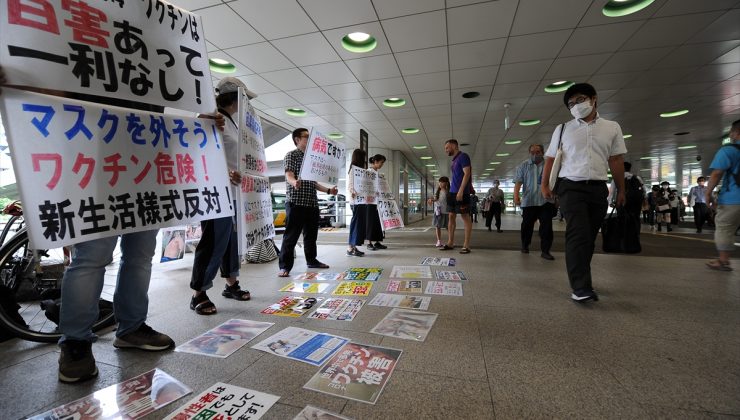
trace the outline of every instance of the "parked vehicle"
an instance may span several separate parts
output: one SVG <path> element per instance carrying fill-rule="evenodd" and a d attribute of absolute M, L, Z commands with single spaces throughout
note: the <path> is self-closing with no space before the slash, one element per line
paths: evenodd
<path fill-rule="evenodd" d="M 285 209 L 286 195 L 281 193 L 271 193 L 272 200 L 273 218 L 274 228 L 284 228 L 286 225 L 286 214 Z"/>
<path fill-rule="evenodd" d="M 339 221 L 340 223 L 344 223 L 345 195 L 339 194 L 336 196 L 329 196 L 327 200 L 320 200 L 319 203 L 320 216 L 319 223 L 319 227 L 329 227 L 333 226 L 333 223 Z"/>

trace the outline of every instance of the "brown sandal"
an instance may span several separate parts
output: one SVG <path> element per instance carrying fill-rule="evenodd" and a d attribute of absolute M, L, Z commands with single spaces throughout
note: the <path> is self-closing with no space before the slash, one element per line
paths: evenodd
<path fill-rule="evenodd" d="M 213 315 L 217 313 L 216 306 L 212 303 L 204 291 L 203 293 L 197 296 L 192 296 L 190 304 L 190 309 L 195 311 L 199 315 Z"/>
<path fill-rule="evenodd" d="M 287 270 L 280 270 L 278 273 L 278 277 L 289 277 L 290 274 L 289 273 Z"/>

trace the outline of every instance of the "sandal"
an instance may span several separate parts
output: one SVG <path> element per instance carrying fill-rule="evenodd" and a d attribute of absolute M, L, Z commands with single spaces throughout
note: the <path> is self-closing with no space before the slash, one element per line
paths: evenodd
<path fill-rule="evenodd" d="M 199 315 L 213 315 L 217 313 L 216 307 L 210 300 L 205 292 L 197 296 L 192 296 L 190 304 L 190 309 L 195 311 Z"/>
<path fill-rule="evenodd" d="M 289 271 L 285 270 L 280 270 L 277 275 L 279 276 L 277 277 L 289 277 Z"/>
<path fill-rule="evenodd" d="M 228 283 L 225 287 L 224 291 L 222 292 L 222 296 L 230 299 L 234 299 L 238 301 L 247 301 L 251 299 L 250 291 L 246 290 L 242 290 L 239 285 L 239 281 L 236 281 L 233 285 L 229 286 Z"/>
<path fill-rule="evenodd" d="M 733 269 L 731 268 L 729 263 L 725 263 L 721 261 L 718 259 L 713 259 L 706 263 L 707 267 L 713 270 L 726 272 L 733 271 Z"/>
<path fill-rule="evenodd" d="M 472 251 L 468 248 L 463 247 L 460 252 L 460 254 L 467 254 L 471 252 Z"/>
<path fill-rule="evenodd" d="M 443 246 L 438 249 L 443 250 L 450 250 L 454 249 L 454 246 L 450 246 L 446 244 L 443 245 Z"/>

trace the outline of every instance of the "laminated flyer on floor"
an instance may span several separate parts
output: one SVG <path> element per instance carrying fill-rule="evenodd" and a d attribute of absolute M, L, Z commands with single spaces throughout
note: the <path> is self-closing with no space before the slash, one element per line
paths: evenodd
<path fill-rule="evenodd" d="M 431 297 L 422 296 L 400 295 L 383 293 L 379 293 L 367 304 L 377 306 L 394 307 L 412 309 L 427 310 L 431 301 Z"/>
<path fill-rule="evenodd" d="M 419 311 L 394 308 L 369 332 L 392 337 L 416 341 L 424 341 L 435 322 L 437 318 L 438 314 Z"/>
<path fill-rule="evenodd" d="M 297 275 L 293 277 L 293 280 L 298 281 L 333 281 L 342 280 L 344 277 L 344 272 L 339 273 L 333 272 L 306 272 Z"/>
<path fill-rule="evenodd" d="M 310 310 L 316 303 L 323 301 L 324 298 L 320 297 L 292 296 L 285 296 L 277 302 L 262 310 L 260 313 L 280 316 L 293 317 L 299 317 Z"/>
<path fill-rule="evenodd" d="M 456 259 L 454 258 L 427 257 L 426 257 L 423 257 L 419 265 L 449 266 L 456 266 Z"/>
<path fill-rule="evenodd" d="M 393 266 L 390 276 L 391 279 L 432 279 L 432 271 L 430 266 L 422 265 L 417 265 L 413 266 Z"/>
<path fill-rule="evenodd" d="M 347 321 L 352 321 L 355 317 L 362 307 L 365 301 L 360 299 L 332 298 L 327 298 L 313 313 L 309 314 L 309 318 L 328 320 Z"/>
<path fill-rule="evenodd" d="M 275 323 L 253 321 L 249 320 L 231 319 L 199 336 L 192 339 L 176 348 L 175 351 L 180 352 L 198 354 L 221 358 L 227 357 L 246 344 L 254 338 L 271 327 Z"/>
<path fill-rule="evenodd" d="M 165 420 L 198 419 L 246 419 L 255 420 L 261 418 L 281 397 L 220 382 L 213 385 L 189 401 L 165 418 Z"/>
<path fill-rule="evenodd" d="M 403 350 L 353 343 L 348 343 L 337 352 L 303 387 L 307 389 L 366 403 L 375 404 L 394 370 Z"/>
<path fill-rule="evenodd" d="M 320 366 L 329 358 L 341 347 L 350 341 L 346 338 L 295 327 L 288 327 L 283 330 L 264 340 L 259 343 L 255 344 L 252 348 L 282 357 L 293 359 L 316 366 Z"/>
<path fill-rule="evenodd" d="M 379 267 L 355 267 L 347 269 L 344 273 L 343 280 L 361 281 L 377 281 L 380 277 L 383 269 Z"/>
<path fill-rule="evenodd" d="M 292 419 L 294 420 L 318 420 L 316 419 L 325 420 L 352 420 L 351 418 L 327 411 L 323 409 L 309 405 L 308 405 Z"/>
<path fill-rule="evenodd" d="M 458 282 L 432 281 L 428 281 L 424 293 L 427 294 L 441 295 L 452 296 L 463 296 L 462 283 Z"/>
<path fill-rule="evenodd" d="M 192 390 L 181 382 L 159 369 L 155 369 L 115 385 L 109 386 L 90 395 L 30 418 L 30 420 L 73 419 L 91 419 L 95 418 L 114 419 L 136 419 L 147 415 L 192 392 Z"/>
<path fill-rule="evenodd" d="M 435 275 L 437 280 L 446 281 L 467 281 L 468 279 L 462 271 L 436 271 Z"/>
<path fill-rule="evenodd" d="M 283 292 L 306 293 L 312 293 L 319 294 L 324 292 L 330 285 L 329 283 L 317 283 L 295 282 L 291 282 L 284 286 L 279 291 Z"/>
<path fill-rule="evenodd" d="M 423 281 L 419 280 L 390 280 L 387 286 L 386 291 L 391 292 L 399 292 L 418 293 L 422 293 L 423 289 L 422 290 Z"/>
<path fill-rule="evenodd" d="M 332 295 L 343 296 L 368 296 L 373 286 L 374 282 L 352 281 L 341 281 L 337 286 L 332 293 Z"/>

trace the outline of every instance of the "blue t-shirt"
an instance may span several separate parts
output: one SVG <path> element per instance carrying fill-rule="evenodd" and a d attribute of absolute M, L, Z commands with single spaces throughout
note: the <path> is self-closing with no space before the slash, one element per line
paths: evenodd
<path fill-rule="evenodd" d="M 460 191 L 461 183 L 464 177 L 464 173 L 463 168 L 467 167 L 471 167 L 471 161 L 468 155 L 464 152 L 460 152 L 453 158 L 451 166 L 451 174 L 450 193 L 455 194 Z M 472 189 L 472 167 L 468 187 L 462 191 L 469 193 L 473 190 Z"/>
<path fill-rule="evenodd" d="M 722 170 L 725 172 L 722 179 L 722 186 L 719 193 L 718 204 L 723 205 L 740 205 L 740 185 L 735 184 L 734 173 L 740 170 L 740 148 L 731 145 L 729 146 L 724 146 L 719 149 L 710 165 L 710 169 L 715 170 Z"/>

